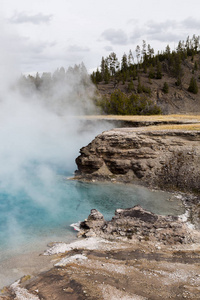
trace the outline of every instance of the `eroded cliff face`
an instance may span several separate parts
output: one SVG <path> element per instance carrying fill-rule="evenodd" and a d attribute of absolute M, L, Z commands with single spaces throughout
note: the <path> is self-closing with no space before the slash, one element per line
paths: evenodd
<path fill-rule="evenodd" d="M 106 131 L 97 136 L 88 146 L 81 148 L 80 155 L 76 160 L 78 170 L 75 177 L 83 179 L 116 180 L 120 180 L 124 182 L 135 182 L 154 187 L 176 189 L 180 190 L 200 193 L 200 131 L 161 130 L 153 131 L 148 131 L 144 129 L 123 128 Z"/>

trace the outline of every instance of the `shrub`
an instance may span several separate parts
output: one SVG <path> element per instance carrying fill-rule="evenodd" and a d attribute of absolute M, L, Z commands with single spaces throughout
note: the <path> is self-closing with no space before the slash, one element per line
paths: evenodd
<path fill-rule="evenodd" d="M 141 93 L 145 93 L 149 95 L 150 97 L 151 95 L 151 89 L 148 87 L 143 86 L 145 85 L 141 85 L 140 81 L 137 88 L 137 92 L 140 94 Z"/>
<path fill-rule="evenodd" d="M 151 79 L 154 79 L 155 77 L 155 73 L 154 69 L 152 65 L 150 65 L 149 71 L 149 75 L 147 76 Z"/>
<path fill-rule="evenodd" d="M 146 115 L 157 114 L 161 114 L 161 109 L 150 99 L 144 96 L 137 95 L 133 93 L 129 96 L 128 96 L 119 90 L 115 90 L 110 96 L 110 98 L 105 97 L 101 99 L 98 103 L 99 104 L 97 105 L 101 107 L 103 112 L 107 114 L 124 115 Z"/>
<path fill-rule="evenodd" d="M 129 81 L 128 88 L 128 92 L 132 92 L 136 89 L 135 88 L 132 80 L 130 83 Z"/>

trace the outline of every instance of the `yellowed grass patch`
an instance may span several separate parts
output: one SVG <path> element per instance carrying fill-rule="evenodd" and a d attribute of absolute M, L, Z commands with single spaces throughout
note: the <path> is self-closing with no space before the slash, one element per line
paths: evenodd
<path fill-rule="evenodd" d="M 175 124 L 171 125 L 171 124 L 169 125 L 158 125 L 145 127 L 146 130 L 176 130 L 193 131 L 200 131 L 200 124 L 184 124 L 178 125 L 180 124 Z"/>
<path fill-rule="evenodd" d="M 132 116 L 125 115 L 127 116 L 121 115 L 96 115 L 84 116 L 83 118 L 87 119 L 91 119 L 106 120 L 106 119 L 113 120 L 132 121 L 148 121 L 168 121 L 187 122 L 191 121 L 192 122 L 200 122 L 200 115 L 179 115 L 173 114 L 175 115 L 154 115 L 146 116 L 130 115 Z"/>

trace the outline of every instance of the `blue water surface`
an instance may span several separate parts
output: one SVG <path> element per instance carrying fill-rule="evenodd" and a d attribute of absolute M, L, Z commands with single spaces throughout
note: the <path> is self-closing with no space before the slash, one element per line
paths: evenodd
<path fill-rule="evenodd" d="M 98 209 L 103 214 L 106 219 L 110 219 L 114 214 L 116 208 L 127 208 L 139 204 L 150 211 L 161 214 L 179 214 L 183 212 L 180 201 L 176 200 L 170 202 L 171 194 L 159 191 L 152 191 L 146 188 L 139 186 L 108 183 L 87 183 L 70 180 L 61 175 L 57 175 L 54 181 L 46 184 L 38 179 L 33 177 L 31 180 L 31 185 L 28 189 L 22 188 L 13 193 L 8 191 L 0 193 L 0 249 L 1 259 L 4 259 L 4 255 L 10 253 L 28 251 L 35 246 L 41 245 L 45 246 L 44 243 L 69 239 L 76 236 L 69 224 L 85 219 L 93 208 Z"/>

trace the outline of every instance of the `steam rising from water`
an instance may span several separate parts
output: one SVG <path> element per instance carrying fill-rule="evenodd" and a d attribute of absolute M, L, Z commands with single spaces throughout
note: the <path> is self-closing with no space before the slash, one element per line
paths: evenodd
<path fill-rule="evenodd" d="M 88 82 L 86 87 L 82 82 L 82 74 L 78 73 L 74 73 L 68 74 L 68 81 L 63 82 L 57 78 L 56 84 L 44 93 L 40 93 L 33 87 L 21 89 L 16 85 L 17 79 L 20 76 L 16 62 L 19 58 L 14 55 L 13 50 L 13 46 L 15 41 L 15 52 L 19 52 L 21 46 L 17 39 L 13 34 L 6 32 L 4 27 L 0 34 L 1 47 L 0 50 L 0 189 L 8 189 L 14 190 L 23 188 L 27 189 L 30 172 L 33 173 L 46 184 L 52 180 L 55 173 L 52 166 L 61 166 L 70 172 L 75 168 L 74 159 L 77 154 L 80 147 L 87 142 L 83 134 L 79 135 L 80 127 L 80 123 L 77 118 L 71 117 L 75 115 L 82 115 L 85 111 L 85 106 L 89 112 L 94 109 L 91 99 L 95 88 Z M 81 93 L 80 98 L 77 97 L 77 87 Z"/>
<path fill-rule="evenodd" d="M 54 185 L 58 174 L 67 175 L 71 174 L 76 169 L 75 160 L 81 147 L 86 144 L 98 133 L 106 127 L 93 128 L 88 132 L 84 132 L 83 123 L 74 115 L 82 115 L 94 111 L 94 106 L 91 99 L 93 96 L 94 88 L 87 78 L 82 65 L 82 73 L 74 69 L 70 69 L 65 79 L 57 77 L 55 86 L 49 86 L 41 93 L 33 86 L 24 86 L 15 83 L 19 77 L 18 68 L 16 62 L 19 57 L 14 57 L 13 50 L 14 41 L 16 42 L 15 46 L 16 52 L 20 50 L 20 44 L 17 44 L 17 38 L 15 37 L 13 42 L 13 35 L 2 30 L 0 34 L 1 45 L 5 46 L 0 48 L 0 196 L 10 204 L 10 210 L 8 214 L 5 210 L 4 219 L 0 220 L 0 225 L 7 226 L 7 230 L 8 234 L 7 239 L 14 241 L 15 236 L 20 241 L 20 228 L 16 216 L 20 213 L 12 210 L 12 202 L 19 201 L 25 195 L 34 203 L 55 214 L 58 206 Z M 3 211 L 5 205 L 2 204 L 0 198 L 0 209 Z M 20 211 L 22 214 L 27 212 Z"/>

